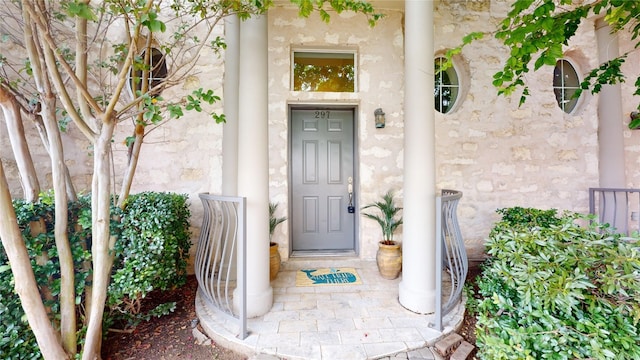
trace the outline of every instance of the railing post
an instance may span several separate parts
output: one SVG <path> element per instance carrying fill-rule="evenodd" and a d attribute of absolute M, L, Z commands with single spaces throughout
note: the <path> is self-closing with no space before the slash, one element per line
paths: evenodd
<path fill-rule="evenodd" d="M 436 265 L 436 288 L 435 311 L 435 327 L 437 331 L 442 331 L 442 273 L 443 269 L 442 262 L 443 264 L 442 254 L 443 250 L 442 216 L 442 196 L 436 196 L 436 210 L 435 214 L 436 220 L 435 228 L 436 228 L 435 234 L 436 244 L 436 255 L 435 259 Z"/>

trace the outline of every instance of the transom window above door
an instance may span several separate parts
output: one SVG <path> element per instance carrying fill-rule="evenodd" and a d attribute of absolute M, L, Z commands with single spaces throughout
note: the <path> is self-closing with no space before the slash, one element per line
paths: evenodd
<path fill-rule="evenodd" d="M 355 51 L 325 51 L 302 50 L 298 51 L 294 50 L 292 53 L 292 91 L 319 92 L 356 92 L 356 79 L 357 75 L 355 62 L 356 56 Z"/>

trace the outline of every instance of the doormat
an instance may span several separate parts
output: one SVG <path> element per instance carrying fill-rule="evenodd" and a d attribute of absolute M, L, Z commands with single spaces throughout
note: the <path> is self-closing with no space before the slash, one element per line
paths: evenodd
<path fill-rule="evenodd" d="M 302 287 L 305 286 L 340 285 L 355 284 L 363 284 L 358 274 L 354 268 L 320 268 L 318 269 L 307 269 L 299 270 L 296 274 L 296 286 Z"/>

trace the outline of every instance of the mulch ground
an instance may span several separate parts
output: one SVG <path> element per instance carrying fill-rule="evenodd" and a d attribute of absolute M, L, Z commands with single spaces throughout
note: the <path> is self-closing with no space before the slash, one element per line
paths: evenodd
<path fill-rule="evenodd" d="M 244 360 L 245 356 L 221 347 L 214 343 L 210 345 L 198 345 L 192 334 L 192 325 L 197 318 L 195 311 L 195 298 L 197 287 L 195 276 L 189 276 L 186 286 L 167 292 L 154 292 L 148 295 L 143 306 L 151 308 L 163 303 L 176 301 L 176 309 L 172 314 L 141 323 L 134 330 L 123 332 L 111 330 L 103 343 L 102 352 L 102 358 L 108 360 L 139 360 L 176 359 L 209 360 L 213 359 L 226 360 Z M 462 328 L 457 332 L 467 341 L 475 346 L 476 341 L 475 330 L 476 318 L 467 313 L 464 318 Z M 475 278 L 479 275 L 480 270 L 477 264 L 471 263 L 469 269 L 467 281 L 475 285 Z M 475 352 L 470 359 L 475 359 Z"/>
<path fill-rule="evenodd" d="M 475 331 L 476 323 L 476 318 L 475 314 L 469 314 L 469 311 L 466 310 L 461 329 L 459 329 L 457 333 L 462 336 L 464 340 L 475 346 L 476 346 L 476 335 Z M 467 276 L 466 283 L 470 284 L 474 290 L 474 294 L 478 297 L 478 289 L 476 283 L 476 278 L 481 274 L 480 263 L 478 262 L 470 262 L 469 267 L 469 271 Z M 474 349 L 474 350 L 468 358 L 473 360 L 477 359 L 476 354 L 478 349 Z"/>
<path fill-rule="evenodd" d="M 173 291 L 161 292 L 154 292 L 148 295 L 144 303 L 145 307 L 152 308 L 160 304 L 176 301 L 176 309 L 172 314 L 141 323 L 132 331 L 128 332 L 110 331 L 103 343 L 102 352 L 102 358 L 108 360 L 184 359 L 199 360 L 209 360 L 213 359 L 228 360 L 237 360 L 246 359 L 246 357 L 219 346 L 214 343 L 210 345 L 198 345 L 192 334 L 192 321 L 197 319 L 195 312 L 195 298 L 197 287 L 195 276 L 189 276 L 186 285 Z"/>

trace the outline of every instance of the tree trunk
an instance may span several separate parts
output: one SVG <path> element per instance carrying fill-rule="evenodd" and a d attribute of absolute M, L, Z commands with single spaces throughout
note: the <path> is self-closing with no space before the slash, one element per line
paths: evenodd
<path fill-rule="evenodd" d="M 133 179 L 137 166 L 140 152 L 143 141 L 144 131 L 144 126 L 137 124 L 135 130 L 135 139 L 131 149 L 131 153 L 129 159 L 128 165 L 123 181 L 120 194 L 118 200 L 117 206 L 122 208 L 125 201 L 129 194 L 131 187 Z"/>
<path fill-rule="evenodd" d="M 2 164 L 0 161 L 0 213 L 4 214 L 0 218 L 0 238 L 8 258 L 15 281 L 15 290 L 18 295 L 30 326 L 34 334 L 43 357 L 48 360 L 69 359 L 58 339 L 57 333 L 52 326 L 40 296 L 31 264 L 17 221 Z"/>
<path fill-rule="evenodd" d="M 38 132 L 42 143 L 45 149 L 50 156 L 51 152 L 47 134 L 42 117 L 37 114 L 29 113 L 26 116 L 32 121 Z M 77 202 L 77 194 L 74 188 L 70 172 L 65 162 L 65 183 L 68 200 L 71 202 Z"/>
<path fill-rule="evenodd" d="M 66 195 L 65 174 L 66 167 L 64 163 L 63 147 L 55 114 L 55 99 L 51 93 L 50 97 L 42 101 L 42 111 L 49 142 L 51 146 L 50 153 L 52 168 L 52 178 L 54 191 L 55 211 L 55 224 L 54 229 L 55 241 L 60 264 L 61 284 L 59 297 L 61 322 L 60 329 L 63 346 L 68 353 L 73 354 L 77 353 L 76 328 L 75 281 L 74 262 L 68 235 L 68 200 Z"/>
<path fill-rule="evenodd" d="M 25 200 L 29 202 L 34 202 L 37 200 L 40 188 L 34 164 L 29 151 L 28 144 L 26 140 L 19 106 L 14 96 L 0 86 L 0 106 L 3 111 L 10 141 L 19 172 Z"/>
<path fill-rule="evenodd" d="M 110 213 L 110 203 L 111 199 L 110 186 L 110 150 L 111 140 L 116 123 L 111 119 L 104 121 L 100 135 L 94 146 L 94 173 L 92 185 L 92 240 L 93 282 L 90 305 L 88 312 L 89 317 L 84 347 L 82 356 L 82 360 L 92 360 L 100 358 L 100 352 L 102 336 L 102 321 L 113 260 L 113 248 L 115 244 L 115 238 L 111 236 L 109 227 L 111 218 Z"/>

